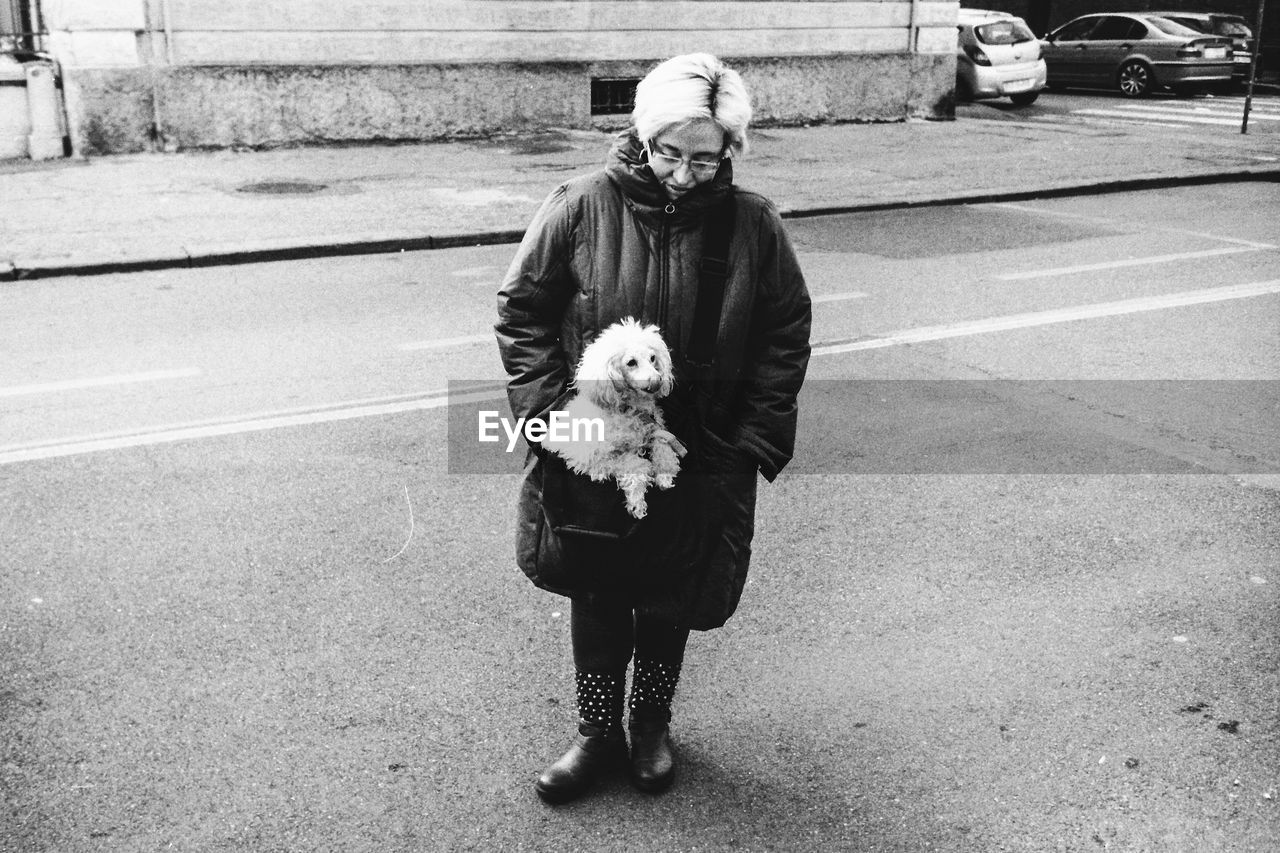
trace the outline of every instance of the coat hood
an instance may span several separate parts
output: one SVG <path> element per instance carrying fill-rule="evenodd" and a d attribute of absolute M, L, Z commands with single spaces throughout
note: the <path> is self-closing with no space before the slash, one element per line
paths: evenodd
<path fill-rule="evenodd" d="M 724 158 L 719 169 L 714 177 L 673 203 L 649 167 L 642 144 L 633 128 L 617 136 L 610 154 L 606 170 L 609 177 L 622 191 L 629 204 L 639 212 L 657 215 L 673 205 L 677 217 L 697 217 L 718 204 L 733 187 L 732 158 Z"/>

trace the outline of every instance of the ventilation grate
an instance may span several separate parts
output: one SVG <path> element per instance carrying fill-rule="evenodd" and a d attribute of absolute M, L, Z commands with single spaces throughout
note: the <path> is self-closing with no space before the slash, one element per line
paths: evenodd
<path fill-rule="evenodd" d="M 591 115 L 609 115 L 630 113 L 634 107 L 634 92 L 640 78 L 591 78 Z"/>

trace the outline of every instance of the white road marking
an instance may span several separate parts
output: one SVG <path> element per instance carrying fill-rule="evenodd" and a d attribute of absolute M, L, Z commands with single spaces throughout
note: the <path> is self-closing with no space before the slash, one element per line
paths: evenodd
<path fill-rule="evenodd" d="M 869 295 L 863 292 L 850 291 L 848 292 L 834 293 L 811 297 L 812 304 L 820 304 L 833 302 L 865 298 Z"/>
<path fill-rule="evenodd" d="M 1135 114 L 1143 116 L 1148 115 L 1195 123 L 1197 119 L 1207 120 L 1212 119 L 1216 123 L 1222 123 L 1239 127 L 1243 118 L 1243 110 L 1237 111 L 1206 111 L 1194 113 L 1178 113 L 1167 111 L 1160 111 L 1147 107 L 1135 107 Z M 1250 122 L 1256 121 L 1275 122 L 1280 121 L 1280 115 L 1271 114 L 1254 110 L 1250 112 Z"/>
<path fill-rule="evenodd" d="M 1243 101 L 1238 104 L 1220 103 L 1201 105 L 1170 103 L 1126 103 L 1121 109 L 1134 113 L 1159 114 L 1181 117 L 1186 116 L 1233 118 L 1238 122 L 1243 113 Z M 1251 117 L 1258 115 L 1271 120 L 1280 120 L 1280 115 L 1275 115 L 1265 107 L 1260 108 L 1256 106 L 1251 109 Z"/>
<path fill-rule="evenodd" d="M 1124 225 L 1124 221 L 1111 217 L 1103 217 L 1060 210 L 1039 208 L 1029 205 L 1012 202 L 994 202 L 974 205 L 974 207 L 989 207 L 1013 210 L 1039 216 L 1089 222 L 1108 226 L 1117 227 Z M 1186 236 L 1266 250 L 1277 249 L 1275 244 L 1261 242 L 1184 229 L 1170 228 L 1157 228 L 1159 232 Z"/>
<path fill-rule="evenodd" d="M 405 351 L 427 350 L 471 346 L 483 343 L 496 345 L 496 337 L 492 332 L 486 334 L 437 339 L 427 341 L 403 343 L 399 345 L 398 349 Z"/>
<path fill-rule="evenodd" d="M 820 344 L 813 347 L 812 355 L 816 357 L 1002 331 L 1201 304 L 1280 293 L 1280 280 L 1191 291 L 998 317 L 897 331 L 862 340 Z"/>
<path fill-rule="evenodd" d="M 1154 118 L 1160 118 L 1170 120 L 1176 120 L 1176 124 L 1198 124 L 1232 126 L 1238 126 L 1242 123 L 1240 118 L 1217 118 L 1199 117 L 1191 115 L 1181 115 L 1175 116 L 1165 112 L 1149 114 Z M 1139 121 L 1145 124 L 1151 123 L 1132 113 L 1112 110 L 1102 110 L 1088 109 L 1073 111 L 1072 115 L 1078 115 L 1127 119 L 1131 121 Z M 1275 120 L 1280 121 L 1280 117 L 1258 116 L 1258 120 Z"/>
<path fill-rule="evenodd" d="M 184 368 L 173 370 L 164 370 L 124 374 L 5 387 L 0 387 L 0 397 L 7 397 L 61 392 L 119 385 L 142 383 L 200 376 L 201 372 L 198 368 Z"/>
<path fill-rule="evenodd" d="M 413 395 L 340 403 L 329 407 L 270 412 L 234 419 L 223 419 L 172 425 L 149 430 L 98 434 L 47 442 L 0 447 L 0 465 L 181 441 L 201 439 L 330 422 L 440 408 L 453 404 L 505 399 L 504 385 L 493 385 L 451 394 L 445 389 Z"/>
<path fill-rule="evenodd" d="M 1141 103 L 1121 100 L 1108 108 L 1077 109 L 1066 113 L 1030 116 L 1023 126 L 1032 127 L 1047 124 L 1071 124 L 1082 120 L 1094 126 L 1142 126 L 1172 128 L 1186 128 L 1195 124 L 1239 127 L 1243 117 L 1244 97 L 1217 97 L 1212 99 L 1191 101 L 1167 101 L 1157 100 Z M 1280 121 L 1280 100 L 1255 96 L 1249 117 L 1261 122 Z"/>
<path fill-rule="evenodd" d="M 1099 263 L 995 275 L 995 279 L 1005 281 L 1025 280 L 1138 266 L 1148 265 L 1250 252 L 1263 251 L 1261 246 L 1234 246 L 1190 252 L 1126 259 Z"/>

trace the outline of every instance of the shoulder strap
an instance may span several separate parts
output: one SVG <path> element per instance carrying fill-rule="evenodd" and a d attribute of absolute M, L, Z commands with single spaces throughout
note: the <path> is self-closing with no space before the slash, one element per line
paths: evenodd
<path fill-rule="evenodd" d="M 728 260 L 730 244 L 734 229 L 736 208 L 733 189 L 731 187 L 724 201 L 709 212 L 703 227 L 703 242 L 698 293 L 687 353 L 690 363 L 708 365 L 714 362 L 716 345 L 725 287 L 728 275 Z"/>

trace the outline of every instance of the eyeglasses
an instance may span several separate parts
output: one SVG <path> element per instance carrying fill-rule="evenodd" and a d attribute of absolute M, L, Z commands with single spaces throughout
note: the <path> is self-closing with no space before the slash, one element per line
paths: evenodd
<path fill-rule="evenodd" d="M 720 167 L 723 157 L 717 159 L 713 161 L 701 160 L 696 160 L 684 157 L 676 157 L 656 151 L 653 146 L 653 141 L 645 142 L 644 147 L 651 164 L 658 166 L 665 170 L 676 171 L 682 164 L 686 165 L 693 174 L 700 178 L 707 178 L 713 176 Z"/>

